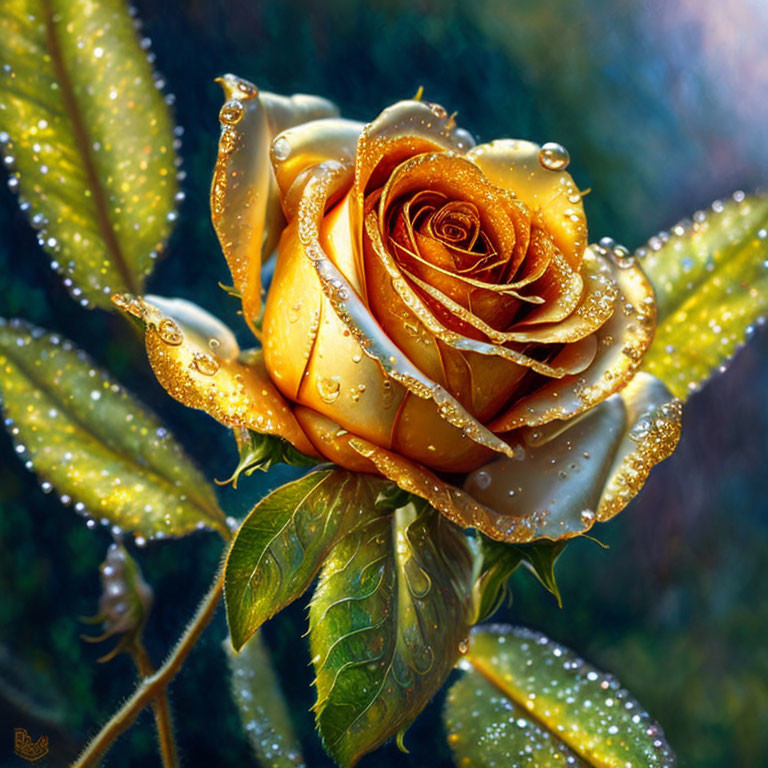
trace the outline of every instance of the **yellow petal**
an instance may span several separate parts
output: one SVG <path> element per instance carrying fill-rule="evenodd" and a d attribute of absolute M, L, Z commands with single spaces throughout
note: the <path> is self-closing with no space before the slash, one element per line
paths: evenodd
<path fill-rule="evenodd" d="M 519 461 L 497 458 L 468 476 L 463 487 L 478 501 L 503 516 L 508 527 L 487 534 L 498 540 L 524 542 L 540 538 L 557 539 L 576 536 L 591 528 L 595 521 L 607 520 L 623 508 L 639 491 L 653 466 L 671 454 L 679 440 L 682 407 L 659 380 L 641 372 L 625 389 L 579 417 L 567 422 L 555 422 L 540 430 L 530 430 L 525 433 L 526 443 Z"/>
<path fill-rule="evenodd" d="M 145 327 L 145 341 L 149 360 L 157 379 L 170 395 L 187 406 L 203 410 L 219 422 L 231 428 L 242 427 L 261 433 L 276 435 L 288 440 L 302 453 L 317 454 L 296 421 L 290 409 L 270 380 L 259 353 L 251 354 L 247 363 L 241 362 L 237 345 L 232 332 L 212 316 L 188 302 L 157 297 L 138 298 L 119 294 L 113 299 L 118 307 L 140 319 Z"/>
<path fill-rule="evenodd" d="M 272 379 L 285 396 L 333 419 L 345 428 L 384 445 L 389 445 L 391 428 L 406 390 L 386 376 L 378 363 L 365 354 L 359 343 L 336 314 L 328 298 L 324 295 L 319 277 L 298 236 L 298 220 L 294 220 L 287 227 L 280 245 L 275 273 L 267 299 L 263 324 L 265 361 Z"/>
<path fill-rule="evenodd" d="M 513 192 L 535 213 L 539 213 L 543 229 L 551 234 L 556 244 L 572 267 L 578 268 L 587 244 L 587 226 L 580 192 L 567 172 L 546 169 L 539 161 L 540 146 L 531 142 L 503 139 L 480 145 L 469 151 L 467 156 L 478 165 L 492 183 Z"/>
<path fill-rule="evenodd" d="M 344 163 L 354 161 L 358 140 L 365 124 L 359 122 L 337 118 L 327 118 L 313 121 L 292 127 L 279 133 L 272 142 L 271 159 L 276 179 L 284 205 L 284 209 L 288 218 L 295 214 L 296 210 L 285 210 L 285 199 L 290 195 L 299 201 L 301 189 L 294 186 L 299 178 L 311 167 L 330 160 Z"/>
<path fill-rule="evenodd" d="M 622 388 L 636 372 L 653 338 L 656 319 L 656 309 L 652 287 L 636 262 L 627 267 L 610 263 L 595 249 L 593 256 L 609 265 L 620 294 L 613 315 L 594 333 L 598 344 L 596 356 L 590 367 L 581 374 L 563 377 L 557 381 L 548 382 L 528 396 L 514 403 L 508 411 L 498 417 L 489 425 L 494 431 L 504 432 L 524 426 L 536 426 L 556 419 L 567 418 L 583 412 Z"/>
<path fill-rule="evenodd" d="M 333 115 L 337 110 L 331 103 L 318 97 L 300 95 L 285 97 L 260 92 L 253 84 L 232 75 L 226 75 L 220 80 L 227 100 L 220 112 L 221 134 L 211 190 L 211 208 L 213 223 L 233 277 L 234 285 L 242 296 L 245 319 L 253 329 L 261 308 L 261 279 L 262 251 L 268 252 L 275 244 L 275 233 L 279 231 L 282 220 L 278 191 L 270 160 L 270 145 L 274 135 L 295 124 Z"/>

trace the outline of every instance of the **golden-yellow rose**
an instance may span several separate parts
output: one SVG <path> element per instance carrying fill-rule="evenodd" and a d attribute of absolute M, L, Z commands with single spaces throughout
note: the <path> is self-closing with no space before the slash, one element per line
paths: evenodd
<path fill-rule="evenodd" d="M 301 450 L 355 471 L 380 473 L 429 501 L 456 522 L 476 527 L 494 538 L 518 541 L 576 535 L 615 513 L 638 491 L 652 465 L 670 453 L 678 437 L 680 410 L 661 383 L 637 370 L 656 328 L 652 287 L 627 251 L 608 242 L 589 248 L 582 193 L 565 169 L 569 158 L 561 147 L 505 138 L 477 146 L 440 106 L 415 99 L 396 103 L 367 125 L 336 118 L 329 103 L 310 97 L 284 98 L 262 93 L 249 83 L 227 75 L 219 155 L 212 188 L 213 217 L 247 321 L 261 339 L 263 354 L 217 350 L 215 375 L 199 371 L 202 352 L 190 351 L 189 374 L 165 382 L 172 394 L 231 425 L 279 435 Z M 278 240 L 276 261 L 266 300 L 262 307 L 262 253 L 268 257 Z M 168 349 L 160 346 L 153 357 L 156 371 L 168 367 Z"/>

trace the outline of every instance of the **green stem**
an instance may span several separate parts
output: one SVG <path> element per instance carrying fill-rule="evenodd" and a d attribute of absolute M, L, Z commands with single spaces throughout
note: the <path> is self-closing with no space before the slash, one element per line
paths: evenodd
<path fill-rule="evenodd" d="M 223 566 L 219 571 L 215 582 L 200 604 L 194 617 L 160 669 L 143 680 L 133 694 L 111 718 L 73 764 L 71 768 L 87 768 L 98 765 L 99 760 L 116 738 L 134 722 L 142 710 L 163 695 L 167 686 L 180 669 L 187 656 L 214 615 L 223 591 L 224 579 L 224 571 Z"/>
<path fill-rule="evenodd" d="M 173 728 L 171 712 L 167 690 L 163 690 L 152 704 L 159 744 L 163 768 L 178 768 L 178 762 L 177 751 Z M 137 638 L 130 651 L 136 665 L 141 678 L 145 679 L 156 673 L 151 660 L 141 640 Z"/>

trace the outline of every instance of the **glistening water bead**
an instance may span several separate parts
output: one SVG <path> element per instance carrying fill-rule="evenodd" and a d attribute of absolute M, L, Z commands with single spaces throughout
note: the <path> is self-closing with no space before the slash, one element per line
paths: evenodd
<path fill-rule="evenodd" d="M 560 144 L 553 142 L 547 142 L 541 147 L 538 158 L 541 165 L 548 170 L 557 171 L 561 171 L 566 169 L 570 162 L 570 157 L 568 151 Z"/>

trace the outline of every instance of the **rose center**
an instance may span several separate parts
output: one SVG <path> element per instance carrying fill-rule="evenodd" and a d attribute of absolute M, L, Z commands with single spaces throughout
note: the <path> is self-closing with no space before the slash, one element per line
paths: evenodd
<path fill-rule="evenodd" d="M 454 273 L 470 275 L 487 269 L 495 254 L 491 244 L 484 232 L 477 207 L 472 202 L 451 200 L 441 193 L 425 190 L 397 203 L 391 209 L 389 235 L 396 244 L 399 255 L 408 255 L 428 262 Z"/>

